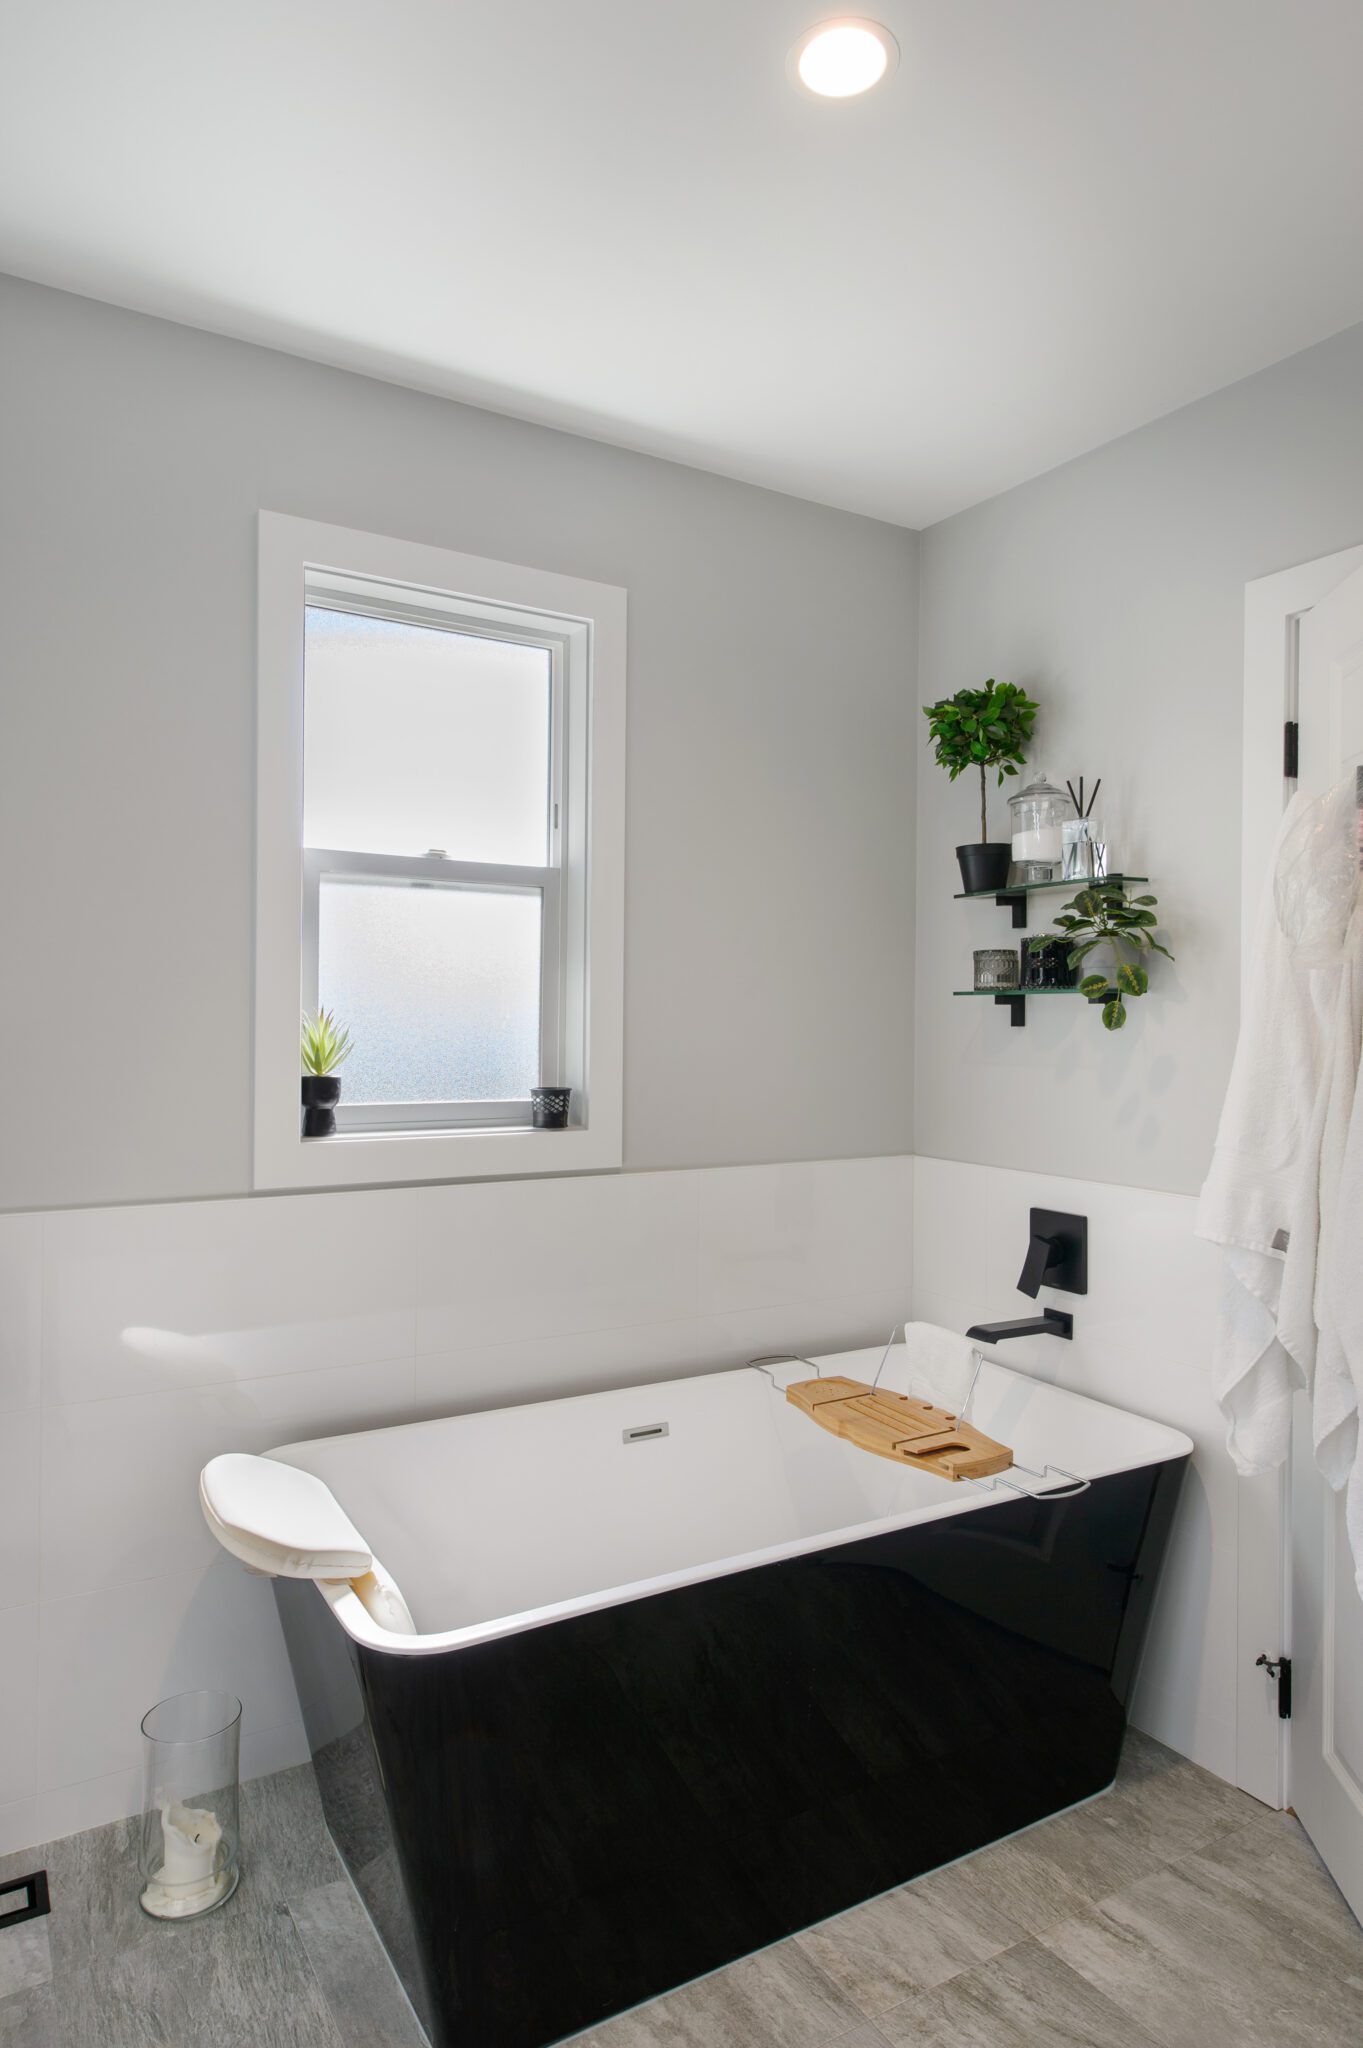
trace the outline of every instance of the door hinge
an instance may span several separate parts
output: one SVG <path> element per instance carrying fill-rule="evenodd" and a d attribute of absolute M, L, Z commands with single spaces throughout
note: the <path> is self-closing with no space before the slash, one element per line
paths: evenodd
<path fill-rule="evenodd" d="M 1299 774 L 1299 722 L 1295 720 L 1288 720 L 1284 722 L 1283 769 L 1284 778 L 1297 780 Z"/>
<path fill-rule="evenodd" d="M 1281 1720 L 1290 1720 L 1292 1707 L 1291 1659 L 1287 1657 L 1272 1659 L 1262 1653 L 1256 1660 L 1256 1668 L 1263 1667 L 1276 1682 L 1278 1715 Z"/>

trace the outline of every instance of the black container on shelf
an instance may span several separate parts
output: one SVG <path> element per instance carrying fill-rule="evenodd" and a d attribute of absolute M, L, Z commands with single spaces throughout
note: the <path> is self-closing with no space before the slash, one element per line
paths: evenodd
<path fill-rule="evenodd" d="M 570 1088 L 558 1086 L 539 1086 L 531 1089 L 532 1127 L 536 1129 L 562 1129 L 567 1127 L 571 1095 Z"/>
<path fill-rule="evenodd" d="M 970 893 L 1002 890 L 1006 886 L 1011 864 L 1011 841 L 974 843 L 959 846 L 955 849 L 961 873 L 963 891 Z"/>
<path fill-rule="evenodd" d="M 336 1130 L 335 1107 L 341 1095 L 341 1079 L 335 1074 L 319 1075 L 306 1074 L 301 1077 L 301 1097 L 303 1112 L 302 1135 L 306 1137 L 324 1137 L 334 1135 Z"/>
<path fill-rule="evenodd" d="M 1077 972 L 1068 962 L 1070 940 L 1058 935 L 1042 934 L 1036 939 L 1024 940 L 1022 947 L 1022 987 L 1036 989 L 1062 989 L 1074 986 Z"/>

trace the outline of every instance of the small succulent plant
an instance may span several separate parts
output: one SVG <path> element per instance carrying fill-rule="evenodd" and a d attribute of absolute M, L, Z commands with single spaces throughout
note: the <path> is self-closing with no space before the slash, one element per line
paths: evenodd
<path fill-rule="evenodd" d="M 353 1049 L 349 1031 L 340 1027 L 333 1014 L 322 1008 L 314 1018 L 304 1013 L 302 1020 L 301 1045 L 302 1070 L 306 1075 L 323 1076 L 331 1074 L 347 1059 Z"/>
<path fill-rule="evenodd" d="M 1128 1018 L 1123 996 L 1134 999 L 1143 996 L 1149 988 L 1149 975 L 1140 961 L 1141 952 L 1153 950 L 1172 960 L 1172 952 L 1152 936 L 1159 921 L 1155 913 L 1158 898 L 1148 894 L 1128 899 L 1121 883 L 1114 881 L 1097 881 L 1077 894 L 1054 920 L 1069 944 L 1068 963 L 1076 969 L 1096 947 L 1110 945 L 1115 964 L 1112 976 L 1095 973 L 1082 978 L 1079 991 L 1093 1001 L 1105 996 L 1102 1013 L 1107 1030 L 1121 1029 Z M 1033 947 L 1053 943 L 1047 935 L 1030 941 Z"/>

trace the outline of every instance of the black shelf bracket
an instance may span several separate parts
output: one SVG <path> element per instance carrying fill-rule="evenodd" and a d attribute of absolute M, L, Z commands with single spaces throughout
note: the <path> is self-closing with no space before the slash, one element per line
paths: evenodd
<path fill-rule="evenodd" d="M 1013 1028 L 1025 1027 L 1025 994 L 1021 992 L 1007 991 L 994 993 L 995 1006 L 1006 1006 L 1011 1012 L 1010 1022 Z"/>
<path fill-rule="evenodd" d="M 1011 923 L 1014 930 L 1026 928 L 1028 907 L 1026 894 L 1002 892 L 994 896 L 997 907 L 1011 907 L 1012 914 Z"/>

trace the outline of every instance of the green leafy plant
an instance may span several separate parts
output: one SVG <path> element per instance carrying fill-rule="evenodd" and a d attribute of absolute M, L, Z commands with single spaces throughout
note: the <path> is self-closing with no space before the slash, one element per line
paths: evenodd
<path fill-rule="evenodd" d="M 311 1019 L 305 1012 L 302 1019 L 301 1052 L 303 1073 L 314 1076 L 323 1076 L 333 1073 L 353 1051 L 349 1031 L 340 1027 L 332 1014 L 323 1008 Z"/>
<path fill-rule="evenodd" d="M 981 690 L 962 690 L 954 696 L 923 708 L 938 764 L 946 768 L 953 781 L 968 769 L 978 769 L 980 778 L 981 842 L 987 842 L 987 771 L 995 768 L 999 787 L 1024 762 L 1038 705 L 1018 686 L 989 679 Z"/>
<path fill-rule="evenodd" d="M 1111 946 L 1114 964 L 1112 977 L 1096 973 L 1084 976 L 1078 987 L 1091 1001 L 1106 996 L 1102 1010 L 1104 1026 L 1109 1030 L 1122 1029 L 1128 1017 L 1123 997 L 1135 999 L 1148 992 L 1149 974 L 1141 962 L 1142 953 L 1153 951 L 1173 960 L 1170 950 L 1154 938 L 1156 897 L 1148 894 L 1128 899 L 1120 882 L 1102 880 L 1079 892 L 1054 920 L 1069 943 L 1068 964 L 1075 969 L 1098 947 Z M 1033 948 L 1054 942 L 1045 935 L 1029 941 Z"/>

